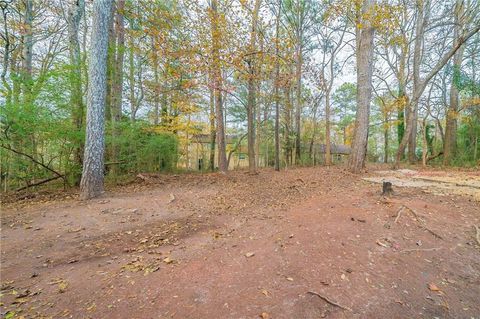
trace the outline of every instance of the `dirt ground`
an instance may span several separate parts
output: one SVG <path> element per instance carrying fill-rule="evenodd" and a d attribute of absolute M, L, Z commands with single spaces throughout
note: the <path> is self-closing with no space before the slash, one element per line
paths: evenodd
<path fill-rule="evenodd" d="M 101 198 L 89 201 L 79 201 L 74 193 L 60 198 L 41 197 L 3 204 L 1 223 L 1 315 L 7 318 L 327 318 L 480 318 L 480 249 L 474 225 L 480 226 L 480 203 L 471 195 L 445 191 L 441 194 L 428 192 L 429 185 L 422 188 L 394 184 L 394 194 L 389 198 L 381 196 L 381 185 L 361 179 L 366 177 L 377 178 L 379 173 L 358 176 L 350 174 L 340 167 L 292 168 L 279 173 L 267 169 L 254 176 L 241 172 L 232 172 L 225 176 L 219 174 L 149 175 L 135 183 L 108 192 Z M 421 171 L 422 176 L 448 174 L 437 171 Z M 477 179 L 480 172 L 465 172 L 461 175 Z"/>

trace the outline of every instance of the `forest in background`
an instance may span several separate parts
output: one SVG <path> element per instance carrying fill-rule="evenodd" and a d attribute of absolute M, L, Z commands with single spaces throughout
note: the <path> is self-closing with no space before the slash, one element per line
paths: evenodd
<path fill-rule="evenodd" d="M 1 178 L 3 192 L 26 189 L 56 180 L 71 186 L 80 184 L 83 170 L 85 184 L 96 185 L 90 195 L 103 188 L 103 175 L 113 182 L 141 173 L 180 170 L 228 171 L 230 158 L 243 146 L 250 173 L 255 173 L 259 166 L 271 166 L 278 170 L 291 165 L 331 164 L 336 145 L 347 145 L 351 150 L 347 165 L 352 172 L 360 172 L 366 161 L 391 163 L 396 167 L 403 162 L 441 165 L 478 166 L 480 154 L 480 84 L 478 66 L 480 58 L 480 2 L 473 0 L 393 0 L 389 1 L 359 0 L 202 0 L 117 0 L 73 1 L 1 0 L 1 95 L 0 133 Z M 202 167 L 193 159 L 192 148 L 201 135 L 208 141 Z M 318 156 L 319 147 L 324 155 Z"/>

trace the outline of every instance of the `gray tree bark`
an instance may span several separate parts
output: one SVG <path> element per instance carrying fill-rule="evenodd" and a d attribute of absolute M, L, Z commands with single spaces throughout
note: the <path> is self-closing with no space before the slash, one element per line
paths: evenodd
<path fill-rule="evenodd" d="M 420 66 L 422 62 L 424 37 L 425 29 L 428 23 L 430 11 L 430 1 L 420 1 L 417 3 L 418 15 L 416 25 L 413 64 L 413 83 L 414 89 L 420 85 Z M 406 117 L 411 119 L 406 125 L 411 127 L 408 131 L 408 159 L 411 164 L 415 163 L 417 159 L 416 156 L 416 143 L 417 131 L 418 109 L 418 99 L 411 102 L 413 102 L 407 110 L 408 112 Z"/>
<path fill-rule="evenodd" d="M 25 32 L 23 36 L 22 47 L 22 72 L 21 76 L 22 80 L 23 96 L 23 100 L 25 104 L 31 103 L 33 82 L 32 75 L 32 67 L 33 45 L 33 0 L 23 0 L 24 8 L 24 20 L 23 20 Z"/>
<path fill-rule="evenodd" d="M 219 15 L 217 7 L 217 0 L 211 0 L 211 9 L 212 13 L 211 20 L 212 46 L 213 71 L 215 90 L 215 110 L 217 134 L 216 138 L 218 150 L 218 163 L 219 171 L 223 173 L 227 173 L 228 167 L 226 153 L 225 130 L 224 125 L 223 98 L 222 96 L 223 88 L 220 59 L 220 31 L 218 27 L 219 19 Z"/>
<path fill-rule="evenodd" d="M 450 59 L 465 42 L 478 32 L 480 31 L 480 24 L 478 24 L 470 30 L 461 34 L 456 40 L 452 48 L 442 56 L 442 58 L 437 62 L 433 68 L 423 80 L 421 79 L 418 80 L 418 85 L 414 87 L 412 97 L 407 105 L 406 109 L 411 111 L 407 115 L 407 128 L 402 140 L 397 151 L 394 168 L 398 168 L 403 154 L 414 126 L 413 123 L 415 117 L 411 115 L 413 108 L 418 102 L 429 82 L 445 65 Z"/>
<path fill-rule="evenodd" d="M 367 148 L 368 138 L 370 107 L 372 92 L 373 56 L 374 50 L 373 46 L 374 40 L 374 28 L 368 19 L 361 22 L 363 26 L 360 30 L 357 26 L 357 38 L 357 58 L 356 62 L 357 66 L 357 107 L 354 134 L 352 145 L 352 151 L 349 159 L 348 166 L 350 171 L 357 173 L 364 167 Z M 362 12 L 366 12 L 372 9 L 376 0 L 363 0 Z"/>
<path fill-rule="evenodd" d="M 275 170 L 278 171 L 280 170 L 280 137 L 279 133 L 280 119 L 280 114 L 279 101 L 280 97 L 279 94 L 280 76 L 279 51 L 279 35 L 280 19 L 282 0 L 278 0 L 278 10 L 276 19 L 276 23 L 275 50 L 275 81 L 274 85 L 275 105 L 275 126 L 274 130 L 275 140 Z"/>
<path fill-rule="evenodd" d="M 210 75 L 209 82 L 210 80 L 209 87 L 209 119 L 210 141 L 210 147 L 209 168 L 212 173 L 215 169 L 215 148 L 216 140 L 215 117 L 215 93 L 214 86 Z"/>
<path fill-rule="evenodd" d="M 255 148 L 255 121 L 254 116 L 256 104 L 256 91 L 257 87 L 256 82 L 257 71 L 256 46 L 256 40 L 258 13 L 260 8 L 261 0 L 256 0 L 252 14 L 252 21 L 250 34 L 249 53 L 247 60 L 248 68 L 249 72 L 248 85 L 247 112 L 248 151 L 249 163 L 249 173 L 254 174 L 256 171 Z"/>
<path fill-rule="evenodd" d="M 160 85 L 159 81 L 158 60 L 158 53 L 157 51 L 155 37 L 152 36 L 152 52 L 154 80 L 154 86 L 155 84 L 154 93 L 154 124 L 157 125 L 159 124 L 160 114 L 159 108 L 160 100 L 159 95 L 160 97 Z"/>
<path fill-rule="evenodd" d="M 80 185 L 81 199 L 87 199 L 92 198 L 101 194 L 104 189 L 104 155 L 105 147 L 104 140 L 105 110 L 107 66 L 108 34 L 109 23 L 111 12 L 112 0 L 96 0 L 93 4 L 93 15 L 91 33 L 91 43 L 89 61 L 89 85 L 87 97 L 86 141 L 84 157 L 82 177 Z"/>
<path fill-rule="evenodd" d="M 303 56 L 303 30 L 301 29 L 298 35 L 298 39 L 299 43 L 297 48 L 296 57 L 296 97 L 295 120 L 295 164 L 301 164 L 301 122 L 302 100 L 302 78 Z"/>
<path fill-rule="evenodd" d="M 328 89 L 325 93 L 325 135 L 326 133 L 325 140 L 325 165 L 328 165 L 327 166 L 332 164 L 331 147 L 331 138 L 330 117 L 330 89 Z M 333 84 L 333 79 L 331 81 Z M 328 87 L 331 88 L 331 85 Z"/>
<path fill-rule="evenodd" d="M 5 5 L 0 7 L 0 9 L 2 14 L 4 38 L 4 51 L 2 65 L 2 70 L 0 76 L 3 85 L 6 91 L 5 96 L 5 105 L 7 106 L 11 104 L 12 96 L 12 88 L 9 83 L 6 79 L 7 71 L 9 67 L 11 48 L 10 49 L 11 41 L 11 37 L 9 33 L 9 27 L 7 21 L 10 11 L 7 3 Z"/>
<path fill-rule="evenodd" d="M 112 121 L 118 122 L 120 120 L 122 112 L 122 100 L 123 78 L 124 53 L 125 51 L 125 33 L 124 18 L 125 0 L 117 0 L 117 8 L 115 18 L 115 23 L 116 47 L 116 51 L 115 62 L 114 69 L 115 67 L 114 75 L 112 91 Z"/>
<path fill-rule="evenodd" d="M 459 109 L 459 93 L 454 80 L 456 79 L 452 79 L 450 90 L 450 104 L 446 114 L 445 138 L 444 149 L 444 165 L 450 165 L 452 160 L 456 156 L 457 140 L 457 117 Z M 464 10 L 464 1 L 460 0 L 457 0 L 455 8 L 455 19 L 454 36 L 457 41 L 463 30 Z M 463 44 L 454 55 L 453 59 L 454 73 L 453 78 L 455 74 L 460 71 L 462 63 L 465 47 Z"/>
<path fill-rule="evenodd" d="M 115 55 L 113 59 L 114 63 L 113 68 L 113 75 L 111 91 L 111 103 L 110 107 L 111 113 L 112 132 L 111 155 L 111 162 L 118 162 L 118 154 L 119 152 L 117 140 L 120 133 L 119 128 L 117 123 L 121 120 L 122 111 L 123 81 L 123 68 L 124 62 L 125 40 L 124 12 L 125 0 L 118 0 L 115 17 L 115 32 L 116 42 L 114 47 L 115 51 L 111 53 Z M 116 177 L 118 173 L 118 165 L 112 165 L 110 172 L 112 176 Z"/>

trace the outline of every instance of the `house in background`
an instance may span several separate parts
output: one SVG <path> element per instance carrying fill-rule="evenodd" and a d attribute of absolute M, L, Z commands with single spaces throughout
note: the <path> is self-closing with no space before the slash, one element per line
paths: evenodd
<path fill-rule="evenodd" d="M 191 137 L 190 142 L 185 148 L 183 154 L 178 163 L 177 167 L 189 170 L 205 171 L 209 169 L 210 165 L 210 134 L 196 134 Z M 226 134 L 226 141 L 227 161 L 229 162 L 228 169 L 231 170 L 248 167 L 248 153 L 245 136 L 233 134 Z M 344 162 L 351 151 L 350 146 L 339 144 L 331 144 L 332 161 L 338 163 Z M 325 163 L 325 144 L 313 144 L 311 154 L 312 165 L 321 164 Z M 258 167 L 265 167 L 268 160 L 273 167 L 273 154 L 269 154 L 267 149 L 267 154 L 259 153 L 257 162 Z M 217 169 L 218 153 L 217 146 L 215 144 L 215 166 Z M 303 146 L 308 149 L 309 146 Z"/>
<path fill-rule="evenodd" d="M 188 145 L 182 160 L 179 161 L 178 166 L 185 169 L 192 170 L 199 170 L 201 171 L 208 170 L 210 157 L 210 134 L 195 134 Z M 240 135 L 226 134 L 226 141 L 227 161 L 230 157 L 228 169 L 231 170 L 239 168 L 248 167 L 248 158 L 246 146 L 241 143 L 237 146 L 238 141 L 242 138 Z M 215 167 L 218 167 L 217 163 L 218 159 L 218 151 L 215 144 Z"/>

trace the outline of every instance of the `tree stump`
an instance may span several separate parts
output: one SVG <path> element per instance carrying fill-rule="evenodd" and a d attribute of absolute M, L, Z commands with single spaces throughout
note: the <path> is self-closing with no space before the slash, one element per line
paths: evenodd
<path fill-rule="evenodd" d="M 382 195 L 384 196 L 388 196 L 393 194 L 392 182 L 385 182 L 384 180 L 383 184 L 383 188 Z"/>

